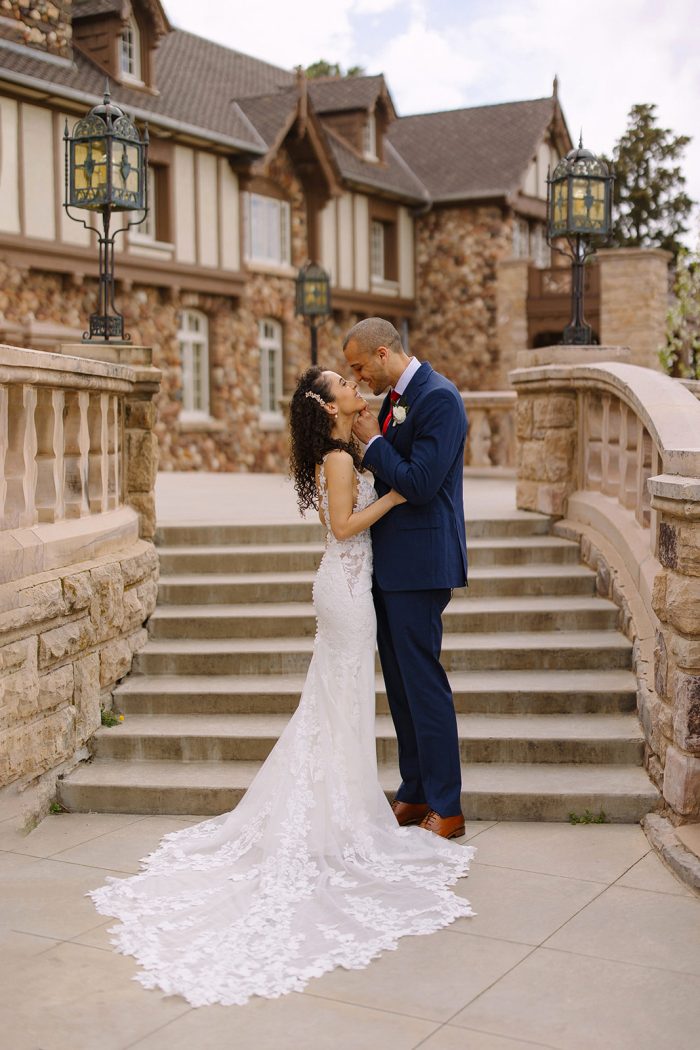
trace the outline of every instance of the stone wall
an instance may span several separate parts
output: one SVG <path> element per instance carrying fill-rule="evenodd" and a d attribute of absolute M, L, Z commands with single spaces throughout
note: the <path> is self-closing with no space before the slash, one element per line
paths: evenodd
<path fill-rule="evenodd" d="M 76 762 L 91 735 L 101 725 L 101 708 L 111 709 L 111 689 L 130 670 L 133 653 L 146 643 L 144 623 L 156 606 L 158 562 L 154 545 L 139 539 L 124 550 L 17 581 L 11 600 L 5 593 L 0 620 L 0 709 L 3 725 L 3 742 L 0 751 L 0 786 L 38 778 L 50 771 L 57 776 L 63 764 Z"/>
<path fill-rule="evenodd" d="M 501 367 L 497 323 L 498 303 L 497 298 L 498 266 L 501 261 L 510 257 L 512 250 L 512 225 L 499 206 L 436 207 L 416 220 L 416 309 L 411 338 L 411 348 L 454 382 L 460 390 L 494 390 L 504 383 L 504 375 Z"/>
<path fill-rule="evenodd" d="M 0 34 L 6 38 L 64 57 L 70 57 L 72 36 L 71 15 L 72 0 L 0 0 Z"/>

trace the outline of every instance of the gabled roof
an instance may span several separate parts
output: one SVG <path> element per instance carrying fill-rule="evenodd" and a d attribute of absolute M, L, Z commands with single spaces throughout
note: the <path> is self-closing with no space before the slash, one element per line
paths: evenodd
<path fill-rule="evenodd" d="M 416 203 L 424 203 L 429 199 L 426 188 L 412 171 L 391 143 L 385 140 L 384 149 L 385 156 L 382 164 L 365 160 L 354 150 L 331 128 L 325 126 L 324 129 L 337 164 L 342 175 L 348 182 L 402 197 Z"/>
<path fill-rule="evenodd" d="M 404 117 L 393 123 L 387 131 L 388 138 L 426 187 L 433 200 L 442 201 L 505 196 L 516 191 L 547 128 L 555 115 L 558 104 L 553 97 L 509 103 Z"/>
<path fill-rule="evenodd" d="M 272 148 L 279 138 L 285 131 L 298 111 L 299 96 L 297 86 L 293 85 L 270 93 L 242 98 L 238 102 L 239 107 L 250 122 L 268 149 Z"/>
<path fill-rule="evenodd" d="M 384 76 L 380 75 L 370 76 L 314 78 L 308 81 L 308 91 L 315 109 L 319 114 L 357 110 L 372 110 L 380 96 L 386 100 L 392 116 L 396 116 L 393 104 Z"/>
<path fill-rule="evenodd" d="M 167 32 L 172 28 L 160 0 L 141 0 L 140 5 L 138 0 L 73 0 L 71 9 L 73 21 L 108 14 L 115 14 L 125 18 L 135 6 L 141 6 L 151 19 L 160 34 Z"/>

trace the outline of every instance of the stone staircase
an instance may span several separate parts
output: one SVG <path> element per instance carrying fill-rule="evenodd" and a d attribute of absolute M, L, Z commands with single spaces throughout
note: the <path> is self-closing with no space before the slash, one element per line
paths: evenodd
<path fill-rule="evenodd" d="M 161 573 L 158 606 L 149 623 L 150 640 L 115 693 L 115 707 L 126 716 L 121 726 L 100 729 L 93 740 L 93 758 L 60 782 L 60 800 L 67 809 L 80 811 L 215 814 L 234 807 L 274 744 L 298 701 L 316 630 L 311 601 L 313 575 L 322 551 L 322 531 L 316 523 L 292 525 L 168 526 L 159 531 Z M 643 738 L 637 718 L 630 642 L 617 630 L 618 608 L 595 595 L 594 575 L 579 563 L 577 545 L 549 535 L 548 518 L 514 512 L 512 517 L 469 523 L 470 587 L 456 593 L 445 614 L 443 661 L 454 689 L 463 761 L 463 810 L 469 819 L 566 820 L 570 812 L 603 811 L 609 821 L 635 822 L 658 803 L 658 794 L 642 768 Z M 398 784 L 396 741 L 377 664 L 377 750 L 382 784 L 389 795 Z"/>

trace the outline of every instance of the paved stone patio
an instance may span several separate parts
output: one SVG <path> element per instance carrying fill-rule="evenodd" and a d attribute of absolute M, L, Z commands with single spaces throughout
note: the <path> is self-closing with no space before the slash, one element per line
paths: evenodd
<path fill-rule="evenodd" d="M 465 839 L 479 849 L 470 877 L 460 885 L 478 914 L 431 936 L 408 938 L 363 971 L 336 971 L 310 983 L 305 992 L 274 1000 L 255 1000 L 243 1007 L 190 1008 L 184 1000 L 148 991 L 132 980 L 136 962 L 111 950 L 107 930 L 114 920 L 101 918 L 84 894 L 102 883 L 106 875 L 137 872 L 139 858 L 154 849 L 162 834 L 198 817 L 79 814 L 52 814 L 28 834 L 21 830 L 21 805 L 9 799 L 0 817 L 0 884 L 2 1044 L 10 1050 L 268 1050 L 523 1050 L 542 1047 L 570 1050 L 644 1050 L 664 1045 L 679 1050 L 696 1050 L 700 1028 L 700 900 L 661 863 L 638 826 L 469 822 Z"/>

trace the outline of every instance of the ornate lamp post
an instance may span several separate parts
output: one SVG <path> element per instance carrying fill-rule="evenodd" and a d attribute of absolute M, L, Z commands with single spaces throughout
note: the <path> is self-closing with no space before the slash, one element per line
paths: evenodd
<path fill-rule="evenodd" d="M 64 133 L 65 153 L 65 194 L 64 207 L 69 217 L 97 234 L 99 249 L 99 287 L 97 312 L 89 317 L 89 331 L 83 334 L 83 342 L 128 342 L 130 337 L 124 335 L 124 320 L 114 304 L 114 235 L 143 222 L 148 212 L 147 174 L 148 131 L 146 125 L 142 138 L 134 124 L 119 107 L 110 101 L 109 86 L 106 82 L 103 102 L 92 109 L 88 115 L 77 122 L 70 136 L 67 120 Z M 109 233 L 112 212 L 136 212 L 143 211 L 143 216 Z M 102 214 L 101 229 L 72 214 L 71 207 Z"/>
<path fill-rule="evenodd" d="M 608 240 L 612 229 L 612 184 L 615 176 L 609 172 L 607 164 L 583 147 L 580 139 L 578 148 L 571 150 L 557 165 L 552 176 L 547 178 L 548 189 L 547 208 L 548 221 L 547 232 L 547 243 L 572 260 L 572 320 L 564 330 L 562 343 L 566 345 L 586 345 L 592 342 L 592 328 L 585 322 L 583 310 L 584 288 L 584 267 L 586 259 L 595 252 L 597 245 L 593 243 L 594 239 Z M 568 248 L 560 248 L 555 241 L 565 240 Z"/>
<path fill-rule="evenodd" d="M 300 270 L 296 280 L 296 315 L 302 317 L 309 326 L 311 335 L 311 365 L 317 365 L 317 329 L 332 313 L 330 301 L 330 277 L 321 266 L 313 262 L 307 262 Z"/>

